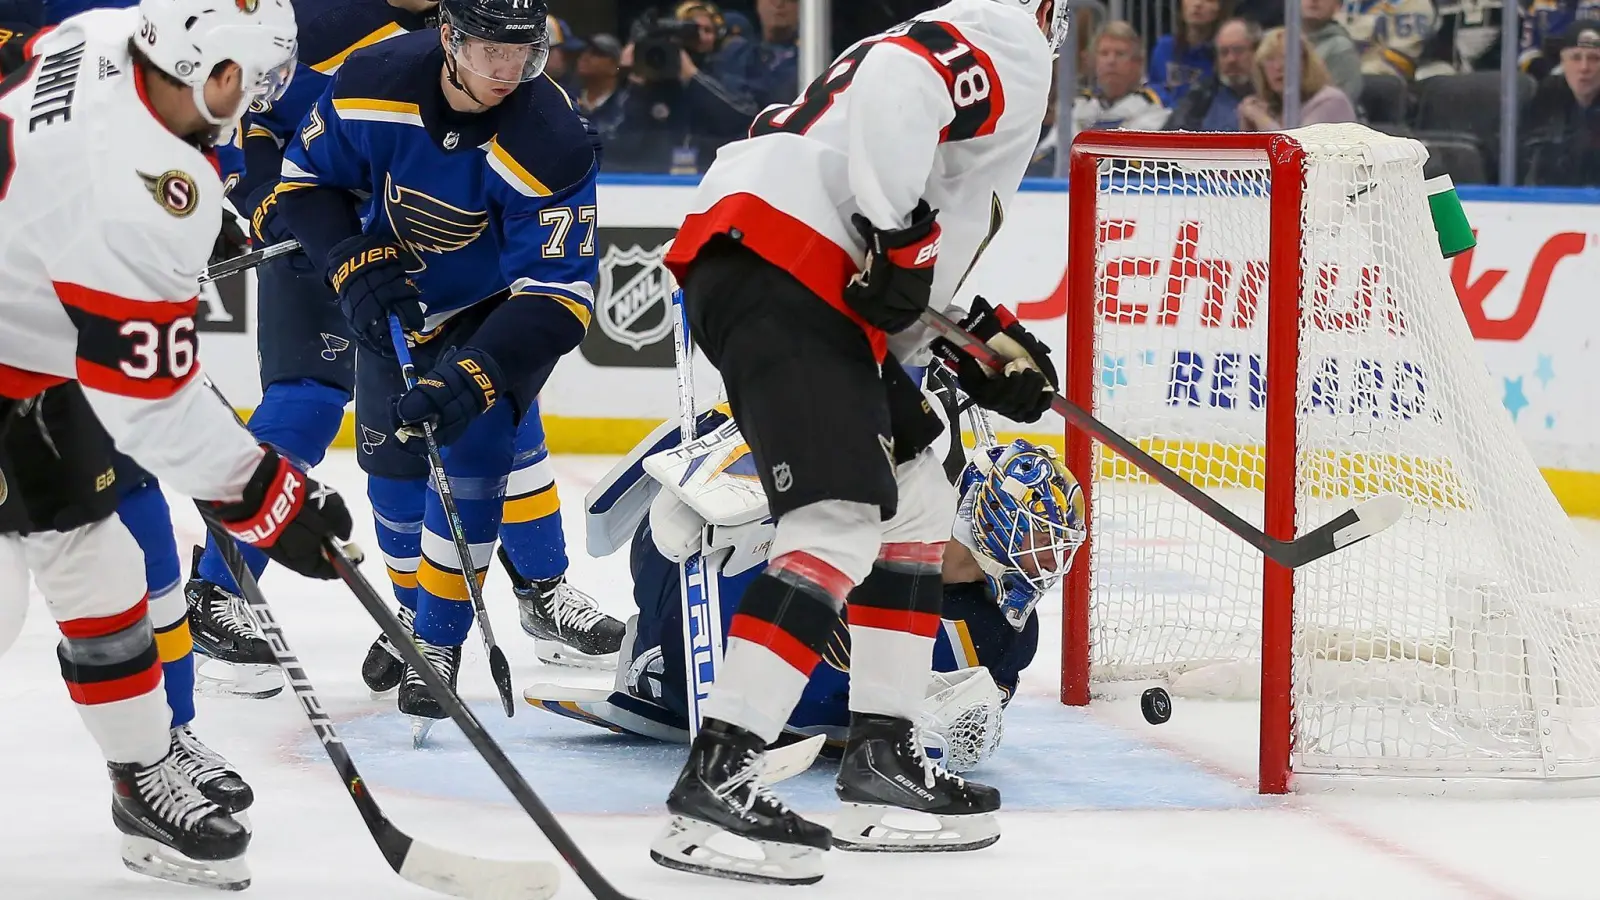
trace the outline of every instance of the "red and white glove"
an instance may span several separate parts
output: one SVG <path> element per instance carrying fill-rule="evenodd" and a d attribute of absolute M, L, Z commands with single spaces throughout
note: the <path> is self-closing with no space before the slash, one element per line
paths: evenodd
<path fill-rule="evenodd" d="M 349 539 L 353 521 L 340 495 L 306 475 L 270 447 L 264 447 L 265 455 L 246 485 L 241 500 L 230 503 L 201 503 L 201 511 L 240 541 L 255 546 L 277 562 L 305 576 L 320 579 L 333 579 L 339 577 L 322 551 L 329 538 Z"/>

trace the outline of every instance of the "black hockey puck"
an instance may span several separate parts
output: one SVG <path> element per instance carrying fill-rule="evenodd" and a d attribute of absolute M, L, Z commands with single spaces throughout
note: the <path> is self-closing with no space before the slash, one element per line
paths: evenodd
<path fill-rule="evenodd" d="M 1141 710 L 1146 721 L 1154 725 L 1166 723 L 1171 718 L 1172 710 L 1172 705 L 1170 696 L 1166 690 L 1160 687 L 1152 687 L 1143 692 L 1141 699 Z"/>

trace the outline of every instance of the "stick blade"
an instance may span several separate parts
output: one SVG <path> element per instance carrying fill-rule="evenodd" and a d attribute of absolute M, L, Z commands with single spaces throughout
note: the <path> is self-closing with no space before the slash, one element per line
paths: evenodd
<path fill-rule="evenodd" d="M 809 769 L 822 749 L 825 742 L 824 736 L 819 734 L 780 748 L 768 750 L 764 756 L 763 767 L 760 777 L 762 782 L 769 785 L 778 783 L 793 777 Z"/>
<path fill-rule="evenodd" d="M 547 900 L 556 893 L 560 885 L 560 872 L 553 864 L 541 861 L 509 861 L 489 859 L 454 852 L 415 841 L 396 872 L 405 880 L 444 895 L 472 900 Z"/>
<path fill-rule="evenodd" d="M 513 717 L 515 708 L 509 663 L 504 653 L 498 645 L 493 645 L 489 654 L 489 662 L 492 678 L 495 683 L 500 696 L 505 714 L 508 718 Z"/>
<path fill-rule="evenodd" d="M 1390 493 L 1377 496 L 1364 501 L 1313 531 L 1285 545 L 1285 549 L 1269 555 L 1281 564 L 1291 568 L 1298 568 L 1366 539 L 1392 526 L 1404 516 L 1408 508 L 1407 502 L 1399 495 Z"/>

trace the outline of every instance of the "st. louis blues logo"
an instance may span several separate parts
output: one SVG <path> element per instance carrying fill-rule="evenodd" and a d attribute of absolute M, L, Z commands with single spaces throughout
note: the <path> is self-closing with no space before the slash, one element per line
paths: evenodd
<path fill-rule="evenodd" d="M 320 354 L 323 359 L 330 362 L 337 362 L 338 354 L 348 349 L 351 344 L 350 340 L 340 336 L 327 333 L 321 333 L 325 348 Z"/>
<path fill-rule="evenodd" d="M 463 210 L 422 192 L 395 184 L 390 176 L 386 175 L 383 205 L 386 218 L 400 243 L 414 259 L 407 265 L 407 271 L 413 273 L 423 272 L 427 267 L 423 254 L 443 254 L 460 250 L 474 241 L 487 229 L 488 212 Z"/>
<path fill-rule="evenodd" d="M 371 455 L 375 453 L 377 448 L 387 440 L 387 434 L 364 425 L 360 426 L 362 438 L 360 445 L 362 452 Z"/>

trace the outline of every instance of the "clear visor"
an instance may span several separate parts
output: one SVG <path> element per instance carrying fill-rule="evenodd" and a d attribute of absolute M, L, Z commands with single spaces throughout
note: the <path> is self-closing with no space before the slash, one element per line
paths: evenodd
<path fill-rule="evenodd" d="M 261 73 L 253 85 L 248 86 L 246 90 L 246 105 L 255 104 L 270 105 L 282 97 L 291 83 L 296 66 L 296 59 L 292 57 L 286 61 Z"/>
<path fill-rule="evenodd" d="M 451 28 L 448 49 L 460 67 L 490 81 L 511 85 L 519 84 L 537 78 L 544 70 L 549 52 L 547 42 L 520 44 L 492 42 L 463 34 L 459 29 Z"/>

